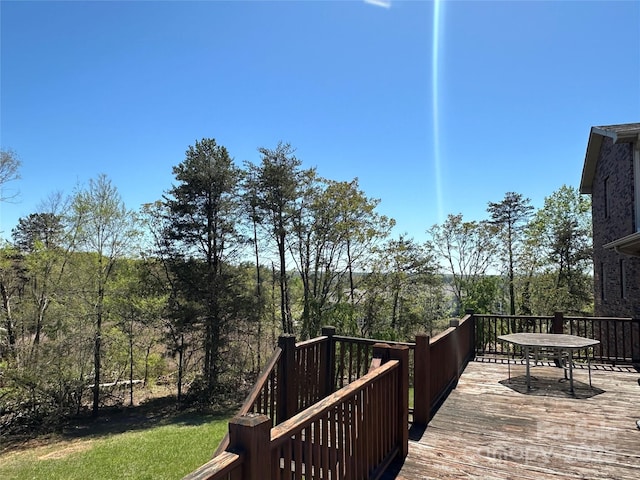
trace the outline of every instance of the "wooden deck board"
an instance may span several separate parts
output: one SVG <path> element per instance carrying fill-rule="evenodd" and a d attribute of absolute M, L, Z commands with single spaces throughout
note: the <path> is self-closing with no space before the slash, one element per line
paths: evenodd
<path fill-rule="evenodd" d="M 634 422 L 640 418 L 640 388 L 637 383 L 640 374 L 631 369 L 611 367 L 592 368 L 593 389 L 589 387 L 587 368 L 574 369 L 575 395 L 570 395 L 568 382 L 562 381 L 563 371 L 549 364 L 532 368 L 534 390 L 527 393 L 523 365 L 511 364 L 511 382 L 508 381 L 507 364 L 475 361 L 468 365 L 457 386 L 431 421 L 419 440 L 410 441 L 408 458 L 385 474 L 384 479 L 453 479 L 472 478 L 479 479 L 597 479 L 636 480 L 640 478 L 640 432 Z"/>

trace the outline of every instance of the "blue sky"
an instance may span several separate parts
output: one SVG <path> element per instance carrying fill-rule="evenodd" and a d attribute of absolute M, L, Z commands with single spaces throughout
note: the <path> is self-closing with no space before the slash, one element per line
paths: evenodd
<path fill-rule="evenodd" d="M 357 176 L 367 196 L 380 199 L 379 212 L 397 219 L 396 234 L 406 233 L 422 241 L 426 229 L 450 213 L 462 213 L 467 220 L 485 218 L 487 202 L 501 200 L 508 191 L 520 192 L 540 208 L 545 197 L 564 184 L 578 187 L 590 126 L 640 121 L 640 1 L 493 2 L 479 1 L 394 1 L 388 2 L 340 1 L 235 1 L 16 2 L 1 1 L 0 144 L 17 152 L 22 162 L 21 179 L 5 187 L 5 192 L 20 191 L 16 202 L 1 204 L 0 229 L 6 239 L 20 217 L 36 212 L 41 201 L 57 190 L 71 195 L 74 188 L 105 172 L 131 210 L 159 198 L 173 183 L 172 167 L 182 162 L 186 148 L 205 136 L 215 138 L 239 162 L 259 162 L 258 147 L 274 148 L 280 140 L 291 143 L 305 167 L 316 167 L 322 177 L 348 181 Z"/>

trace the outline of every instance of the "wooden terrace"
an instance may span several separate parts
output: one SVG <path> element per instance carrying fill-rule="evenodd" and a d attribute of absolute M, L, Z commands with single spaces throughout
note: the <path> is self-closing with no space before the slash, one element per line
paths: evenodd
<path fill-rule="evenodd" d="M 282 336 L 276 349 L 236 417 L 229 422 L 229 432 L 210 461 L 188 476 L 184 480 L 422 479 L 427 478 L 549 479 L 553 478 L 640 479 L 640 432 L 634 424 L 640 416 L 640 390 L 636 368 L 640 363 L 640 319 L 565 317 L 560 313 L 552 317 L 517 317 L 468 314 L 462 320 L 452 320 L 450 328 L 433 338 L 419 334 L 411 344 L 338 336 L 332 327 L 323 328 L 323 336 L 296 344 L 293 336 Z M 526 388 L 521 348 L 498 341 L 498 336 L 514 332 L 570 334 L 601 340 L 593 349 L 574 352 L 574 393 L 570 393 L 562 371 L 550 358 L 532 367 L 532 391 Z M 591 367 L 593 388 L 589 386 L 586 360 L 595 360 Z M 413 406 L 410 410 L 409 392 L 413 392 Z"/>
<path fill-rule="evenodd" d="M 592 369 L 593 388 L 589 388 L 587 368 L 575 370 L 575 395 L 569 395 L 567 383 L 559 382 L 563 372 L 550 363 L 532 369 L 537 389 L 527 393 L 523 364 L 511 365 L 512 383 L 508 383 L 507 364 L 479 358 L 468 364 L 457 385 L 425 429 L 411 432 L 407 458 L 388 469 L 382 478 L 386 480 L 447 479 L 471 478 L 476 479 L 599 479 L 636 480 L 640 478 L 640 432 L 634 423 L 640 418 L 640 388 L 636 381 L 640 376 L 633 367 L 602 366 Z"/>

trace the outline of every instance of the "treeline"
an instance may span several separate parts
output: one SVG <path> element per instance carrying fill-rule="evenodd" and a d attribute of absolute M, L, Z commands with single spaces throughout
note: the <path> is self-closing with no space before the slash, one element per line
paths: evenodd
<path fill-rule="evenodd" d="M 212 139 L 203 139 L 187 149 L 184 160 L 172 169 L 176 180 L 161 199 L 136 211 L 128 210 L 107 176 L 101 175 L 67 197 L 59 194 L 48 197 L 37 211 L 20 220 L 0 250 L 0 294 L 2 301 L 0 331 L 0 421 L 6 426 L 24 414 L 32 420 L 55 419 L 90 409 L 97 416 L 101 407 L 114 401 L 134 403 L 134 385 L 162 382 L 173 388 L 179 402 L 189 399 L 212 400 L 251 384 L 281 333 L 295 333 L 298 338 L 316 337 L 322 325 L 333 324 L 341 334 L 405 340 L 419 331 L 433 332 L 443 322 L 471 307 L 478 312 L 549 314 L 556 310 L 584 313 L 592 308 L 590 252 L 590 208 L 588 200 L 566 185 L 551 195 L 536 213 L 523 196 L 509 192 L 499 203 L 489 203 L 487 221 L 464 221 L 462 215 L 450 215 L 446 221 L 429 229 L 429 241 L 421 243 L 405 236 L 391 237 L 394 220 L 376 212 L 379 200 L 367 197 L 355 179 L 347 182 L 321 178 L 315 169 L 305 169 L 290 145 L 281 143 L 273 149 L 259 148 L 259 162 L 235 165 L 227 150 Z M 13 180 L 19 163 L 12 152 L 3 152 L 0 174 L 9 165 L 14 175 L 0 176 L 0 184 Z"/>
<path fill-rule="evenodd" d="M 488 218 L 480 221 L 465 221 L 462 215 L 449 215 L 443 224 L 435 225 L 428 230 L 430 237 L 427 248 L 439 258 L 443 269 L 448 274 L 458 310 L 472 309 L 479 313 L 501 313 L 513 315 L 550 315 L 557 311 L 573 314 L 589 314 L 593 312 L 592 243 L 591 206 L 590 197 L 580 195 L 577 189 L 564 185 L 545 199 L 543 206 L 537 211 L 530 205 L 530 200 L 515 192 L 508 192 L 500 202 L 488 202 Z"/>

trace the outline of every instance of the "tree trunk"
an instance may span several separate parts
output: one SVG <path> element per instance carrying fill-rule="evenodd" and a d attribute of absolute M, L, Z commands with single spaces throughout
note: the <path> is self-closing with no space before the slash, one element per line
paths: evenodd
<path fill-rule="evenodd" d="M 133 320 L 131 320 L 129 335 L 129 379 L 130 383 L 129 385 L 130 389 L 129 394 L 130 392 L 130 406 L 134 406 L 133 377 L 134 364 L 133 345 Z"/>
<path fill-rule="evenodd" d="M 288 334 L 293 334 L 293 327 L 289 302 L 289 295 L 286 269 L 285 246 L 285 238 L 284 234 L 280 234 L 278 245 L 279 250 L 280 270 L 280 280 L 281 302 L 281 314 L 283 330 L 283 333 Z"/>
<path fill-rule="evenodd" d="M 260 371 L 262 367 L 261 358 L 261 348 L 262 326 L 262 318 L 263 314 L 262 301 L 262 292 L 260 268 L 259 257 L 259 253 L 257 233 L 257 226 L 254 214 L 253 229 L 256 274 L 256 312 L 257 328 L 258 332 L 257 337 L 257 370 Z"/>
<path fill-rule="evenodd" d="M 16 341 L 16 335 L 13 326 L 12 310 L 11 307 L 10 296 L 8 292 L 4 283 L 0 282 L 0 293 L 2 297 L 2 301 L 5 312 L 5 322 L 7 333 L 8 343 L 12 354 L 15 347 Z"/>
<path fill-rule="evenodd" d="M 100 311 L 97 316 L 95 333 L 94 334 L 94 377 L 93 394 L 92 415 L 97 418 L 99 411 L 100 388 L 101 376 L 101 337 L 102 315 Z"/>
<path fill-rule="evenodd" d="M 92 415 L 97 418 L 99 411 L 100 390 L 101 374 L 101 333 L 103 317 L 104 293 L 104 288 L 101 284 L 98 291 L 98 299 L 96 311 L 96 320 L 94 338 L 94 375 L 93 396 Z"/>
<path fill-rule="evenodd" d="M 183 378 L 184 346 L 184 334 L 180 334 L 180 344 L 178 354 L 179 352 L 178 365 L 177 393 L 177 400 L 178 406 L 179 408 L 182 400 L 182 388 Z"/>
<path fill-rule="evenodd" d="M 145 367 L 144 372 L 143 385 L 146 387 L 148 383 L 149 369 L 149 358 L 150 354 L 151 344 L 149 344 L 146 349 L 145 358 Z"/>
<path fill-rule="evenodd" d="M 512 228 L 509 224 L 508 239 L 508 244 L 509 266 L 509 287 L 510 309 L 510 315 L 514 316 L 516 313 L 515 300 L 514 277 L 513 245 Z"/>

